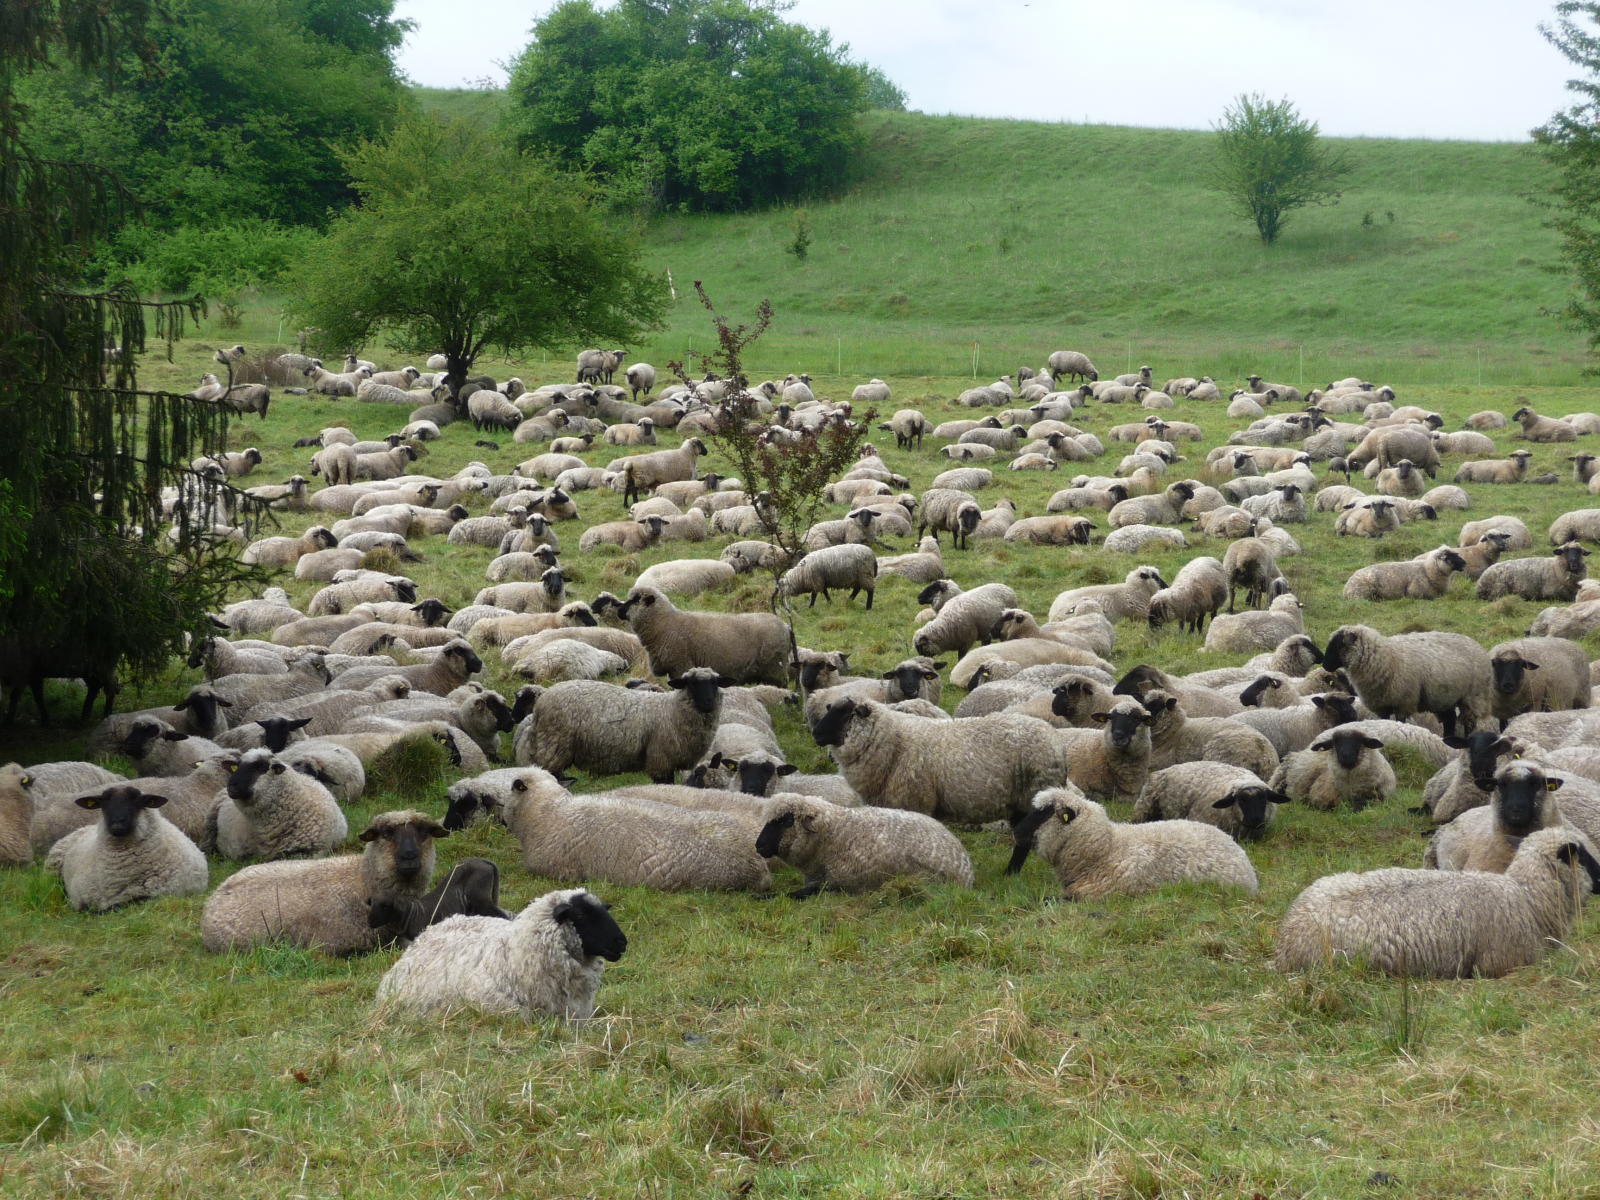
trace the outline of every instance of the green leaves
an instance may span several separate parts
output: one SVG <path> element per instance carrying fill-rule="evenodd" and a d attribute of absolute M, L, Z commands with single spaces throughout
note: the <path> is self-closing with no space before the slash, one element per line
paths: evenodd
<path fill-rule="evenodd" d="M 1280 235 L 1288 213 L 1305 205 L 1336 203 L 1341 194 L 1341 182 L 1352 169 L 1341 154 L 1332 154 L 1321 145 L 1316 124 L 1302 119 L 1289 99 L 1271 102 L 1258 95 L 1242 95 L 1225 112 L 1218 130 L 1218 151 L 1212 171 L 1212 185 L 1255 223 L 1264 244 L 1272 244 Z"/>

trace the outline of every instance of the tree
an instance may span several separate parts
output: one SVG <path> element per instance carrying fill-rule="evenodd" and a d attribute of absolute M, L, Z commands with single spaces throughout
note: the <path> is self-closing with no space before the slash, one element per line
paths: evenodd
<path fill-rule="evenodd" d="M 866 100 L 870 108 L 880 110 L 906 111 L 907 93 L 895 84 L 882 69 L 874 66 L 863 66 L 867 82 Z"/>
<path fill-rule="evenodd" d="M 667 284 L 642 267 L 637 236 L 598 216 L 591 186 L 516 148 L 470 121 L 417 118 L 402 122 L 387 138 L 362 144 L 345 158 L 362 203 L 333 222 L 323 248 L 304 262 L 294 278 L 296 319 L 319 330 L 320 344 L 330 351 L 356 350 L 382 335 L 407 352 L 446 354 L 451 392 L 457 391 L 480 355 L 490 349 L 509 355 L 534 350 L 555 351 L 582 341 L 633 342 L 647 329 L 658 328 L 667 306 Z"/>
<path fill-rule="evenodd" d="M 1263 243 L 1269 245 L 1278 239 L 1289 212 L 1305 206 L 1336 203 L 1342 192 L 1341 182 L 1353 169 L 1342 154 L 1330 152 L 1320 141 L 1317 124 L 1302 119 L 1289 99 L 1271 103 L 1259 95 L 1240 95 L 1217 126 L 1218 152 L 1212 171 L 1212 185 L 1255 223 Z"/>
<path fill-rule="evenodd" d="M 0 319 L 0 512 L 0 680 L 13 688 L 9 719 L 26 684 L 41 702 L 46 676 L 82 676 L 112 704 L 120 666 L 139 674 L 162 666 L 190 635 L 204 634 L 207 614 L 239 580 L 253 575 L 213 541 L 209 521 L 190 522 L 196 512 L 216 508 L 224 489 L 187 469 L 190 457 L 226 446 L 226 416 L 214 406 L 137 388 L 136 356 L 145 350 L 148 316 L 168 345 L 204 307 L 202 300 L 148 305 L 127 285 L 86 293 L 76 283 L 99 233 L 128 215 L 132 198 L 116 176 L 100 167 L 42 157 L 27 142 L 29 110 L 17 97 L 18 80 L 61 61 L 85 71 L 155 58 L 144 29 L 151 10 L 145 0 L 45 0 L 12 8 L 0 28 Z M 163 537 L 162 490 L 177 485 L 189 501 L 177 508 L 175 544 Z"/>
<path fill-rule="evenodd" d="M 510 73 L 508 125 L 523 146 L 547 151 L 569 170 L 588 170 L 606 182 L 607 194 L 618 202 L 645 207 L 737 208 L 819 192 L 842 182 L 862 141 L 855 117 L 889 94 L 824 33 L 781 20 L 777 4 L 736 0 L 625 0 L 601 12 L 588 0 L 566 0 L 534 25 L 534 38 Z"/>
<path fill-rule="evenodd" d="M 1572 108 L 1556 113 L 1546 125 L 1531 131 L 1543 159 L 1557 170 L 1556 182 L 1533 201 L 1550 211 L 1548 223 L 1561 237 L 1561 261 L 1549 269 L 1572 276 L 1573 290 L 1559 315 L 1587 333 L 1591 350 L 1600 350 L 1600 36 L 1579 24 L 1579 18 L 1600 26 L 1600 3 L 1580 3 L 1569 1 L 1557 5 L 1558 19 L 1554 26 L 1541 25 L 1541 33 L 1575 65 L 1587 71 L 1587 78 L 1570 80 L 1566 86 L 1580 98 Z"/>

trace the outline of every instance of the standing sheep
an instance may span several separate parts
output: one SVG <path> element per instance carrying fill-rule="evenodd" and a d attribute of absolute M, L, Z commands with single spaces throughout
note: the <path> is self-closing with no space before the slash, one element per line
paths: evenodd
<path fill-rule="evenodd" d="M 1440 631 L 1386 636 L 1365 625 L 1345 625 L 1333 632 L 1324 655 L 1324 668 L 1330 672 L 1344 669 L 1362 702 L 1380 718 L 1402 720 L 1422 711 L 1437 715 L 1447 736 L 1454 735 L 1458 711 L 1468 733 L 1489 715 L 1492 673 L 1487 652 L 1474 638 Z"/>
<path fill-rule="evenodd" d="M 847 602 L 864 590 L 867 598 L 865 607 L 868 612 L 872 609 L 878 571 L 877 557 L 868 545 L 845 544 L 812 551 L 779 580 L 779 595 L 787 597 L 807 593 L 811 596 L 810 607 L 814 607 L 818 592 L 831 604 L 830 589 L 851 588 Z"/>
<path fill-rule="evenodd" d="M 964 655 L 976 642 L 987 646 L 993 639 L 993 630 L 1005 610 L 1018 606 L 1017 597 L 1010 587 L 1003 584 L 986 584 L 969 592 L 962 592 L 951 580 L 940 580 L 919 592 L 918 602 L 926 604 L 938 597 L 942 598 L 934 619 L 917 631 L 913 638 L 913 648 L 917 654 L 931 658 L 948 650 Z"/>
<path fill-rule="evenodd" d="M 635 587 L 618 614 L 627 621 L 648 652 L 651 673 L 660 676 L 679 677 L 695 667 L 705 667 L 742 685 L 768 684 L 784 687 L 789 679 L 790 637 L 787 623 L 771 614 L 739 614 L 694 612 L 676 609 L 661 591 Z"/>

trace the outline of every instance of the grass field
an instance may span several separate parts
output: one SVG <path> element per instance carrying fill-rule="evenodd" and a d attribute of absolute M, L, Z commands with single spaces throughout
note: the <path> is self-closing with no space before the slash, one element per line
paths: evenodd
<path fill-rule="evenodd" d="M 212 958 L 199 945 L 199 899 L 158 901 L 100 917 L 75 914 L 40 868 L 1 873 L 0 1194 L 20 1196 L 901 1197 L 1600 1197 L 1598 924 L 1593 905 L 1566 948 L 1505 980 L 1409 984 L 1349 971 L 1285 979 L 1270 969 L 1275 923 L 1300 889 L 1329 871 L 1419 864 L 1428 822 L 1410 813 L 1426 773 L 1407 759 L 1397 800 L 1357 814 L 1288 808 L 1250 853 L 1264 885 L 1258 898 L 1195 886 L 1135 899 L 1065 904 L 1045 863 L 1005 878 L 1006 839 L 965 831 L 979 879 L 972 891 L 907 884 L 870 896 L 789 900 L 599 887 L 631 939 L 627 955 L 607 973 L 600 1017 L 578 1029 L 468 1016 L 421 1026 L 376 1018 L 370 1000 L 392 952 L 342 962 L 288 949 Z M 1541 606 L 1513 599 L 1480 605 L 1460 580 L 1443 600 L 1358 607 L 1337 597 L 1352 569 L 1454 541 L 1464 519 L 1519 514 L 1540 541 L 1556 514 L 1593 503 L 1568 477 L 1567 447 L 1540 446 L 1531 469 L 1561 472 L 1558 486 L 1472 487 L 1473 509 L 1372 542 L 1334 538 L 1326 513 L 1293 530 L 1306 552 L 1283 563 L 1316 639 L 1357 618 L 1392 633 L 1417 625 L 1469 632 L 1487 644 L 1521 635 Z M 1102 551 L 981 543 L 945 558 L 959 583 L 1006 582 L 1039 615 L 1062 588 L 1119 577 L 1141 560 L 1173 573 L 1187 558 L 1226 549 L 1191 533 L 1189 550 L 1130 560 Z M 840 600 L 795 613 L 802 645 L 849 649 L 859 670 L 883 670 L 909 653 L 916 589 L 890 580 L 870 613 Z M 365 437 L 390 433 L 404 416 L 381 406 L 280 398 L 269 420 L 235 423 L 231 441 L 266 454 L 251 482 L 283 479 L 306 464 L 292 440 L 340 419 Z M 619 557 L 575 552 L 580 528 L 624 515 L 617 495 L 581 493 L 582 519 L 559 530 L 574 596 L 624 588 L 641 568 L 674 555 L 717 555 L 727 538 Z M 1513 409 L 1523 394 L 1548 414 L 1600 408 L 1600 391 L 1438 385 L 1402 389 L 1401 399 L 1444 412 L 1450 429 L 1479 408 Z M 418 590 L 458 607 L 479 589 L 490 550 L 419 541 Z M 1240 661 L 1201 651 L 1198 639 L 1121 625 L 1114 662 L 1185 671 Z M 818 394 L 842 395 L 868 372 L 891 379 L 894 402 L 949 420 L 963 377 L 903 377 L 863 362 L 860 376 L 817 378 Z M 502 864 L 507 903 L 520 906 L 553 886 L 526 874 L 506 833 L 482 827 L 442 845 L 441 865 L 478 853 Z M 442 475 L 477 457 L 501 473 L 539 448 L 480 449 L 469 425 L 456 424 L 414 469 Z M 0 734 L 0 758 L 34 762 L 77 754 L 86 729 L 37 730 L 25 703 L 23 724 Z M 212 342 L 190 341 L 140 376 L 145 386 L 191 382 L 207 363 Z M 1003 471 L 982 502 L 1005 494 L 1036 515 L 1063 477 Z M 898 453 L 886 434 L 875 443 L 918 492 L 946 465 L 936 446 Z M 1234 426 L 1217 406 L 1179 405 L 1207 434 L 1173 476 L 1189 474 Z M 373 813 L 413 802 L 442 813 L 442 783 L 418 795 L 370 794 L 348 814 L 354 831 Z M 807 770 L 828 769 L 795 714 L 777 717 L 785 752 Z M 757 610 L 765 589 L 744 581 L 693 606 Z M 183 692 L 195 674 L 176 670 L 121 706 L 161 703 Z M 492 368 L 534 382 L 569 377 L 565 362 Z M 1143 414 L 1094 406 L 1083 423 L 1097 433 Z M 75 712 L 80 693 L 65 684 L 51 692 L 58 717 Z M 490 653 L 487 680 L 506 691 L 517 682 Z M 1189 372 L 1190 361 L 1149 355 L 1159 375 Z M 297 603 L 312 589 L 287 580 Z M 214 861 L 213 884 L 234 868 Z"/>

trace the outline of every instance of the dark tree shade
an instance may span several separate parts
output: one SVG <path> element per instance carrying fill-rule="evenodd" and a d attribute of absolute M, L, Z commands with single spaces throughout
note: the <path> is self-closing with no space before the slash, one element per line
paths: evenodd
<path fill-rule="evenodd" d="M 1600 3 L 1558 3 L 1556 24 L 1540 28 L 1545 37 L 1586 74 L 1566 85 L 1579 99 L 1572 107 L 1555 114 L 1545 125 L 1531 132 L 1544 160 L 1555 168 L 1558 176 L 1545 195 L 1533 198 L 1550 212 L 1549 223 L 1561 237 L 1561 262 L 1550 269 L 1572 277 L 1572 292 L 1559 316 L 1586 332 L 1592 350 L 1600 350 L 1600 37 L 1594 27 L 1600 26 Z"/>
<path fill-rule="evenodd" d="M 596 211 L 590 187 L 535 156 L 525 155 L 473 122 L 421 118 L 404 122 L 383 141 L 367 143 L 347 157 L 347 166 L 363 202 L 333 223 L 324 249 L 304 262 L 295 282 L 297 318 L 317 329 L 325 351 L 355 350 L 383 334 L 397 347 L 419 353 L 442 352 L 450 359 L 449 378 L 458 388 L 479 355 L 490 349 L 511 355 L 533 349 L 550 351 L 593 340 L 626 344 L 658 325 L 666 307 L 666 283 L 642 268 L 637 239 L 630 230 L 606 223 Z"/>
<path fill-rule="evenodd" d="M 854 118 L 875 103 L 904 103 L 888 80 L 848 61 L 846 46 L 834 46 L 827 34 L 781 20 L 773 6 L 730 0 L 622 0 L 613 8 L 597 12 L 590 0 L 566 0 L 534 25 L 535 38 L 511 71 L 509 124 L 523 145 L 549 151 L 567 168 L 594 171 L 614 199 L 647 206 L 734 208 L 821 191 L 841 183 L 862 140 Z"/>
<path fill-rule="evenodd" d="M 1331 153 L 1321 143 L 1316 124 L 1302 118 L 1288 99 L 1272 102 L 1259 95 L 1242 95 L 1224 113 L 1223 121 L 1217 126 L 1218 150 L 1212 173 L 1212 184 L 1255 224 L 1264 245 L 1277 241 L 1289 213 L 1304 206 L 1336 203 L 1341 194 L 1341 182 L 1352 168 L 1341 155 Z"/>

